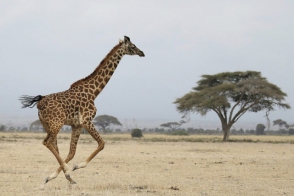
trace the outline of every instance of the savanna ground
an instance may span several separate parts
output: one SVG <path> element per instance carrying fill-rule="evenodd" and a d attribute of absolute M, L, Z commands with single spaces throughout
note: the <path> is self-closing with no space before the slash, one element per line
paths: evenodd
<path fill-rule="evenodd" d="M 286 195 L 294 195 L 294 137 L 288 136 L 230 136 L 233 142 L 221 143 L 221 136 L 186 136 L 146 135 L 141 139 L 131 139 L 130 134 L 102 135 L 106 142 L 105 149 L 91 161 L 86 168 L 71 172 L 71 176 L 78 184 L 70 185 L 61 172 L 57 178 L 44 185 L 44 179 L 58 168 L 58 163 L 49 150 L 41 144 L 45 133 L 0 133 L 0 195 L 72 195 L 76 196 L 115 195 L 187 195 L 210 196 L 218 195 L 231 196 Z M 84 160 L 97 147 L 97 143 L 88 135 L 81 135 L 76 154 L 73 160 L 69 163 L 70 167 Z M 69 148 L 70 134 L 61 133 L 58 140 L 59 148 L 62 157 L 66 156 Z"/>

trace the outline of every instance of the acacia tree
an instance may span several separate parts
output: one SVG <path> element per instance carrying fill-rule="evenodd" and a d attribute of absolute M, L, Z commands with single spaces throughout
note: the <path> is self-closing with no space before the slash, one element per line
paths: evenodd
<path fill-rule="evenodd" d="M 30 124 L 30 126 L 29 130 L 33 130 L 35 128 L 43 128 L 42 124 L 40 120 L 36 120 Z"/>
<path fill-rule="evenodd" d="M 185 115 L 191 112 L 199 113 L 201 116 L 205 115 L 210 111 L 214 111 L 220 119 L 222 125 L 222 129 L 224 134 L 223 141 L 228 141 L 230 130 L 233 124 L 239 120 L 241 116 L 247 112 L 258 112 L 262 110 L 271 111 L 277 107 L 287 109 L 291 106 L 283 101 L 287 94 L 283 92 L 280 88 L 273 84 L 268 82 L 265 78 L 261 77 L 261 72 L 247 71 L 245 72 L 225 72 L 212 75 L 202 75 L 202 79 L 197 82 L 198 86 L 194 87 L 192 91 L 179 98 L 174 102 L 177 106 L 177 110 Z"/>
<path fill-rule="evenodd" d="M 111 125 L 117 125 L 121 126 L 122 125 L 118 120 L 117 118 L 112 116 L 106 115 L 100 115 L 96 117 L 95 116 L 93 124 L 96 125 L 102 129 L 105 134 L 106 132 L 106 128 Z"/>
<path fill-rule="evenodd" d="M 176 130 L 180 125 L 181 127 L 181 123 L 175 122 L 169 122 L 167 123 L 166 123 L 159 125 L 163 127 L 170 128 L 172 130 Z"/>
<path fill-rule="evenodd" d="M 282 119 L 278 119 L 273 121 L 273 125 L 279 125 L 279 130 L 281 130 L 283 126 L 288 129 L 291 127 L 294 127 L 294 124 L 289 124 L 285 121 L 282 120 Z"/>

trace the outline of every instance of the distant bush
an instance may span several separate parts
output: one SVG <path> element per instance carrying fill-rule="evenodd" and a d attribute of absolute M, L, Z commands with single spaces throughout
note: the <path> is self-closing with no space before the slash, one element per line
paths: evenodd
<path fill-rule="evenodd" d="M 20 130 L 23 131 L 28 131 L 28 128 L 26 127 L 24 127 Z"/>
<path fill-rule="evenodd" d="M 164 129 L 162 128 L 155 128 L 154 132 L 155 131 L 157 133 L 164 133 Z"/>
<path fill-rule="evenodd" d="M 82 132 L 80 133 L 85 134 L 89 134 L 87 130 L 84 128 L 82 128 Z"/>
<path fill-rule="evenodd" d="M 172 132 L 168 133 L 171 135 L 189 135 L 187 131 L 183 130 L 177 130 Z"/>
<path fill-rule="evenodd" d="M 132 129 L 131 136 L 134 137 L 140 137 L 138 138 L 143 137 L 142 130 L 140 129 Z"/>
<path fill-rule="evenodd" d="M 258 124 L 256 127 L 256 134 L 259 135 L 263 135 L 266 133 L 264 131 L 266 127 L 264 127 L 266 126 L 262 124 Z"/>
<path fill-rule="evenodd" d="M 6 130 L 6 126 L 4 125 L 0 125 L 0 131 L 5 131 Z"/>

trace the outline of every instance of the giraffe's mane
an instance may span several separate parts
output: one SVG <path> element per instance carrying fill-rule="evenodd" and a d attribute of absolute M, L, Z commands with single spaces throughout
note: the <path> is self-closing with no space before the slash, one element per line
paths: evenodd
<path fill-rule="evenodd" d="M 120 43 L 118 44 L 114 47 L 113 48 L 100 63 L 92 73 L 86 77 L 79 80 L 73 83 L 70 87 L 70 89 L 71 89 L 81 84 L 82 84 L 90 78 L 94 76 L 106 63 L 110 58 L 117 50 L 122 44 L 122 42 L 118 42 Z"/>

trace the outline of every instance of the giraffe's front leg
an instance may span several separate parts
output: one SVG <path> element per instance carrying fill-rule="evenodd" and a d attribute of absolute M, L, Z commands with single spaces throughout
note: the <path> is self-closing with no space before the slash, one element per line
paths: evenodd
<path fill-rule="evenodd" d="M 86 167 L 89 162 L 102 150 L 103 150 L 105 143 L 102 138 L 98 132 L 95 128 L 92 122 L 90 121 L 84 125 L 85 127 L 93 138 L 97 141 L 98 145 L 97 149 L 83 162 L 75 165 L 73 168 L 73 171 L 77 169 L 83 168 Z"/>

